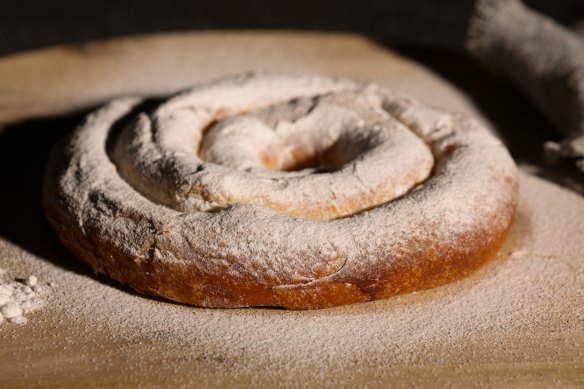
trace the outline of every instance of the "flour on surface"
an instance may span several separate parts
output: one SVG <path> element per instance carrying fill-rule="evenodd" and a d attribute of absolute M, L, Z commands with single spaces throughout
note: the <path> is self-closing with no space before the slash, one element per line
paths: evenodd
<path fill-rule="evenodd" d="M 34 275 L 30 275 L 23 279 L 7 277 L 11 273 L 4 269 L 0 269 L 0 323 L 7 321 L 16 324 L 26 324 L 28 319 L 24 316 L 43 307 L 45 303 L 44 297 L 47 292 L 46 287 L 39 284 L 38 278 Z"/>

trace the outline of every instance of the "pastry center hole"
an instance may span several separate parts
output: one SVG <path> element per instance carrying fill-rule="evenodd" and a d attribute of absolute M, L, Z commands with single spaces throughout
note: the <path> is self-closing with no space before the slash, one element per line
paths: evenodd
<path fill-rule="evenodd" d="M 292 172 L 321 173 L 334 171 L 357 158 L 372 147 L 369 137 L 362 121 L 353 110 L 333 104 L 316 104 L 305 100 L 287 105 L 279 105 L 258 113 L 236 115 L 215 123 L 204 134 L 200 145 L 199 154 L 200 158 L 206 161 L 243 171 L 266 170 L 276 172 Z"/>
<path fill-rule="evenodd" d="M 357 157 L 355 147 L 345 143 L 342 139 L 339 139 L 328 147 L 323 149 L 319 149 L 313 145 L 308 144 L 301 142 L 291 142 L 263 152 L 261 158 L 263 166 L 268 170 L 274 171 L 293 172 L 308 169 L 314 170 L 316 172 L 327 172 L 334 171 L 353 160 Z"/>

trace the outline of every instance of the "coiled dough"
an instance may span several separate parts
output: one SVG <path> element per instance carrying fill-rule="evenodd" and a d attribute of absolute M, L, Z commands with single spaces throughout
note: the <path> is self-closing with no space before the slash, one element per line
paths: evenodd
<path fill-rule="evenodd" d="M 438 286 L 469 274 L 494 255 L 500 247 L 514 218 L 518 181 L 516 167 L 502 143 L 472 119 L 425 106 L 411 98 L 390 92 L 376 85 L 321 76 L 253 73 L 199 85 L 151 108 L 140 99 L 117 99 L 90 115 L 77 130 L 54 149 L 47 170 L 44 195 L 45 212 L 63 243 L 93 268 L 141 292 L 199 306 L 216 307 L 275 306 L 298 309 L 326 307 L 389 297 L 396 294 Z"/>

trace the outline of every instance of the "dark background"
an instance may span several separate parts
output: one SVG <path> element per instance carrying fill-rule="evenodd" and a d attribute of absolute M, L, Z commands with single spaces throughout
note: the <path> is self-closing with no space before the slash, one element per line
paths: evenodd
<path fill-rule="evenodd" d="M 302 0 L 296 1 L 250 0 L 235 1 L 219 0 L 209 1 L 163 0 L 0 0 L 0 55 L 62 43 L 69 43 L 142 33 L 205 29 L 296 29 L 357 32 L 399 45 L 429 46 L 443 48 L 462 48 L 468 17 L 474 4 L 473 0 L 408 0 L 404 1 L 376 0 L 347 1 L 341 0 Z M 526 4 L 568 26 L 584 16 L 584 0 L 525 0 Z"/>

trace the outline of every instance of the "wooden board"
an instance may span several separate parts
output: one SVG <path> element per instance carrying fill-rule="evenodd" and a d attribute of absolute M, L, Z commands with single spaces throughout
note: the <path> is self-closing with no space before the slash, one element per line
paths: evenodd
<path fill-rule="evenodd" d="M 474 115 L 489 123 L 464 94 L 428 69 L 366 39 L 354 35 L 301 33 L 210 32 L 146 36 L 55 48 L 0 58 L 0 147 L 4 188 L 0 209 L 0 266 L 20 277 L 34 272 L 42 281 L 57 281 L 44 308 L 28 316 L 28 325 L 0 324 L 0 387 L 70 387 L 291 386 L 342 386 L 403 387 L 584 386 L 584 315 L 583 310 L 584 238 L 584 199 L 553 185 L 523 174 L 521 202 L 517 222 L 501 255 L 489 266 L 468 279 L 443 288 L 372 304 L 362 304 L 347 308 L 295 314 L 271 310 L 207 311 L 146 299 L 90 274 L 86 267 L 59 247 L 40 210 L 40 185 L 47 151 L 52 143 L 75 125 L 80 113 L 120 94 L 165 95 L 200 81 L 249 70 L 262 69 L 303 72 L 314 72 L 372 80 L 414 95 L 434 105 Z M 348 333 L 374 316 L 386 321 L 406 306 L 422 310 L 447 299 L 467 299 L 471 291 L 495 281 L 512 265 L 520 269 L 546 262 L 542 268 L 559 282 L 544 305 L 573 308 L 541 318 L 529 316 L 542 310 L 529 295 L 520 295 L 525 310 L 513 316 L 535 332 L 503 330 L 492 338 L 493 346 L 486 348 L 482 333 L 462 336 L 460 342 L 425 335 L 428 339 L 415 358 L 401 358 L 397 353 L 392 363 L 372 364 L 370 357 L 357 358 L 349 366 L 345 357 L 307 366 L 297 358 L 307 352 L 276 354 L 273 349 L 294 350 L 290 345 L 270 342 L 270 337 L 284 341 L 269 323 L 289 315 L 298 326 L 309 328 L 316 323 L 345 323 Z M 225 338 L 228 321 L 246 323 L 266 332 L 266 355 L 278 356 L 278 361 L 230 348 L 222 339 L 202 339 L 201 334 Z M 148 309 L 178 315 L 207 317 L 208 332 L 167 330 L 143 317 Z M 127 304 L 127 317 L 111 318 L 78 306 L 57 306 L 72 294 L 79 294 L 99 310 L 99 299 Z M 382 354 L 391 342 L 408 350 L 408 338 L 378 339 L 383 347 L 369 352 Z M 454 311 L 428 315 L 428 320 L 446 320 Z M 345 352 L 354 352 L 361 344 L 348 338 Z M 536 291 L 536 278 L 525 288 Z M 91 293 L 78 286 L 85 282 L 91 286 Z M 240 338 L 254 350 L 262 348 Z M 308 350 L 315 345 L 308 343 L 300 346 Z"/>

